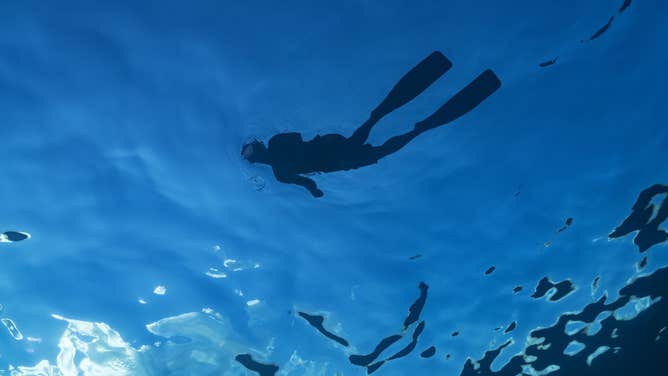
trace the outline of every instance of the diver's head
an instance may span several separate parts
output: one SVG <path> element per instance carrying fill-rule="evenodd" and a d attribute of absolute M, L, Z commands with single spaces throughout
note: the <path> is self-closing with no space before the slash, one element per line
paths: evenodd
<path fill-rule="evenodd" d="M 262 142 L 257 140 L 253 140 L 252 142 L 244 144 L 242 148 L 241 155 L 247 160 L 252 163 L 265 163 L 266 159 L 267 151 L 268 151 L 266 147 Z"/>

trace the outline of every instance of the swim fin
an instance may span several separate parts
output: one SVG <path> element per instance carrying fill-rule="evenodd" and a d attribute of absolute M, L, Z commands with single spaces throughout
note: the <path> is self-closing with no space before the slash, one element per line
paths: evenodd
<path fill-rule="evenodd" d="M 392 89 L 385 99 L 372 111 L 371 118 L 376 121 L 393 111 L 411 101 L 423 92 L 434 82 L 452 67 L 452 62 L 439 51 L 435 51 L 427 57 L 405 74 Z"/>
<path fill-rule="evenodd" d="M 415 124 L 415 131 L 422 132 L 443 125 L 453 121 L 467 113 L 476 107 L 497 90 L 501 87 L 501 82 L 494 72 L 488 69 L 481 74 L 474 80 L 461 90 L 430 116 Z"/>

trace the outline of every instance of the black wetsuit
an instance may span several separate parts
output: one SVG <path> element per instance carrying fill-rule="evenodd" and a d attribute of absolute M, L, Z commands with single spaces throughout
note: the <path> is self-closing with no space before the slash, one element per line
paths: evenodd
<path fill-rule="evenodd" d="M 393 137 L 381 146 L 373 146 L 365 142 L 371 127 L 377 121 L 371 120 L 358 129 L 353 136 L 347 138 L 338 134 L 318 135 L 308 142 L 303 141 L 301 134 L 296 132 L 277 134 L 270 139 L 268 145 L 268 157 L 277 181 L 302 185 L 317 197 L 323 195 L 311 179 L 300 175 L 317 172 L 330 172 L 355 169 L 377 163 L 379 159 L 399 149 L 416 136 L 417 132 L 409 132 L 403 135 Z"/>
<path fill-rule="evenodd" d="M 300 133 L 281 133 L 272 137 L 267 145 L 274 172 L 277 177 L 316 172 L 329 172 L 354 169 L 376 163 L 380 159 L 381 155 L 379 148 L 366 143 L 362 144 L 354 142 L 344 136 L 337 134 L 318 135 L 308 142 L 304 142 Z"/>

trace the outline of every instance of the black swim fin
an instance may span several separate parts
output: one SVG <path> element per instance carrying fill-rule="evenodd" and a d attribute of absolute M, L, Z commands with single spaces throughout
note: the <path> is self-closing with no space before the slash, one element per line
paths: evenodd
<path fill-rule="evenodd" d="M 440 52 L 436 50 L 419 63 L 403 76 L 393 88 L 384 100 L 372 111 L 371 118 L 376 121 L 393 111 L 414 99 L 429 87 L 434 82 L 452 67 L 451 61 Z"/>
<path fill-rule="evenodd" d="M 497 90 L 501 87 L 501 82 L 492 70 L 486 70 L 449 100 L 430 116 L 415 124 L 415 131 L 422 132 L 446 124 L 464 115 L 476 107 Z"/>

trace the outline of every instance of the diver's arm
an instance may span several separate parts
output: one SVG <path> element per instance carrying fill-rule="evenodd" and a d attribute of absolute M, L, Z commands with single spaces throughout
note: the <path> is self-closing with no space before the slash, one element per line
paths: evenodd
<path fill-rule="evenodd" d="M 303 142 L 301 134 L 297 132 L 291 132 L 285 133 L 278 134 L 274 136 L 269 140 L 268 145 L 269 149 L 289 148 L 299 144 Z"/>
<path fill-rule="evenodd" d="M 325 194 L 318 188 L 314 180 L 300 175 L 294 174 L 289 175 L 281 173 L 274 168 L 274 174 L 277 180 L 284 183 L 294 184 L 302 186 L 310 192 L 315 198 L 321 197 Z"/>

